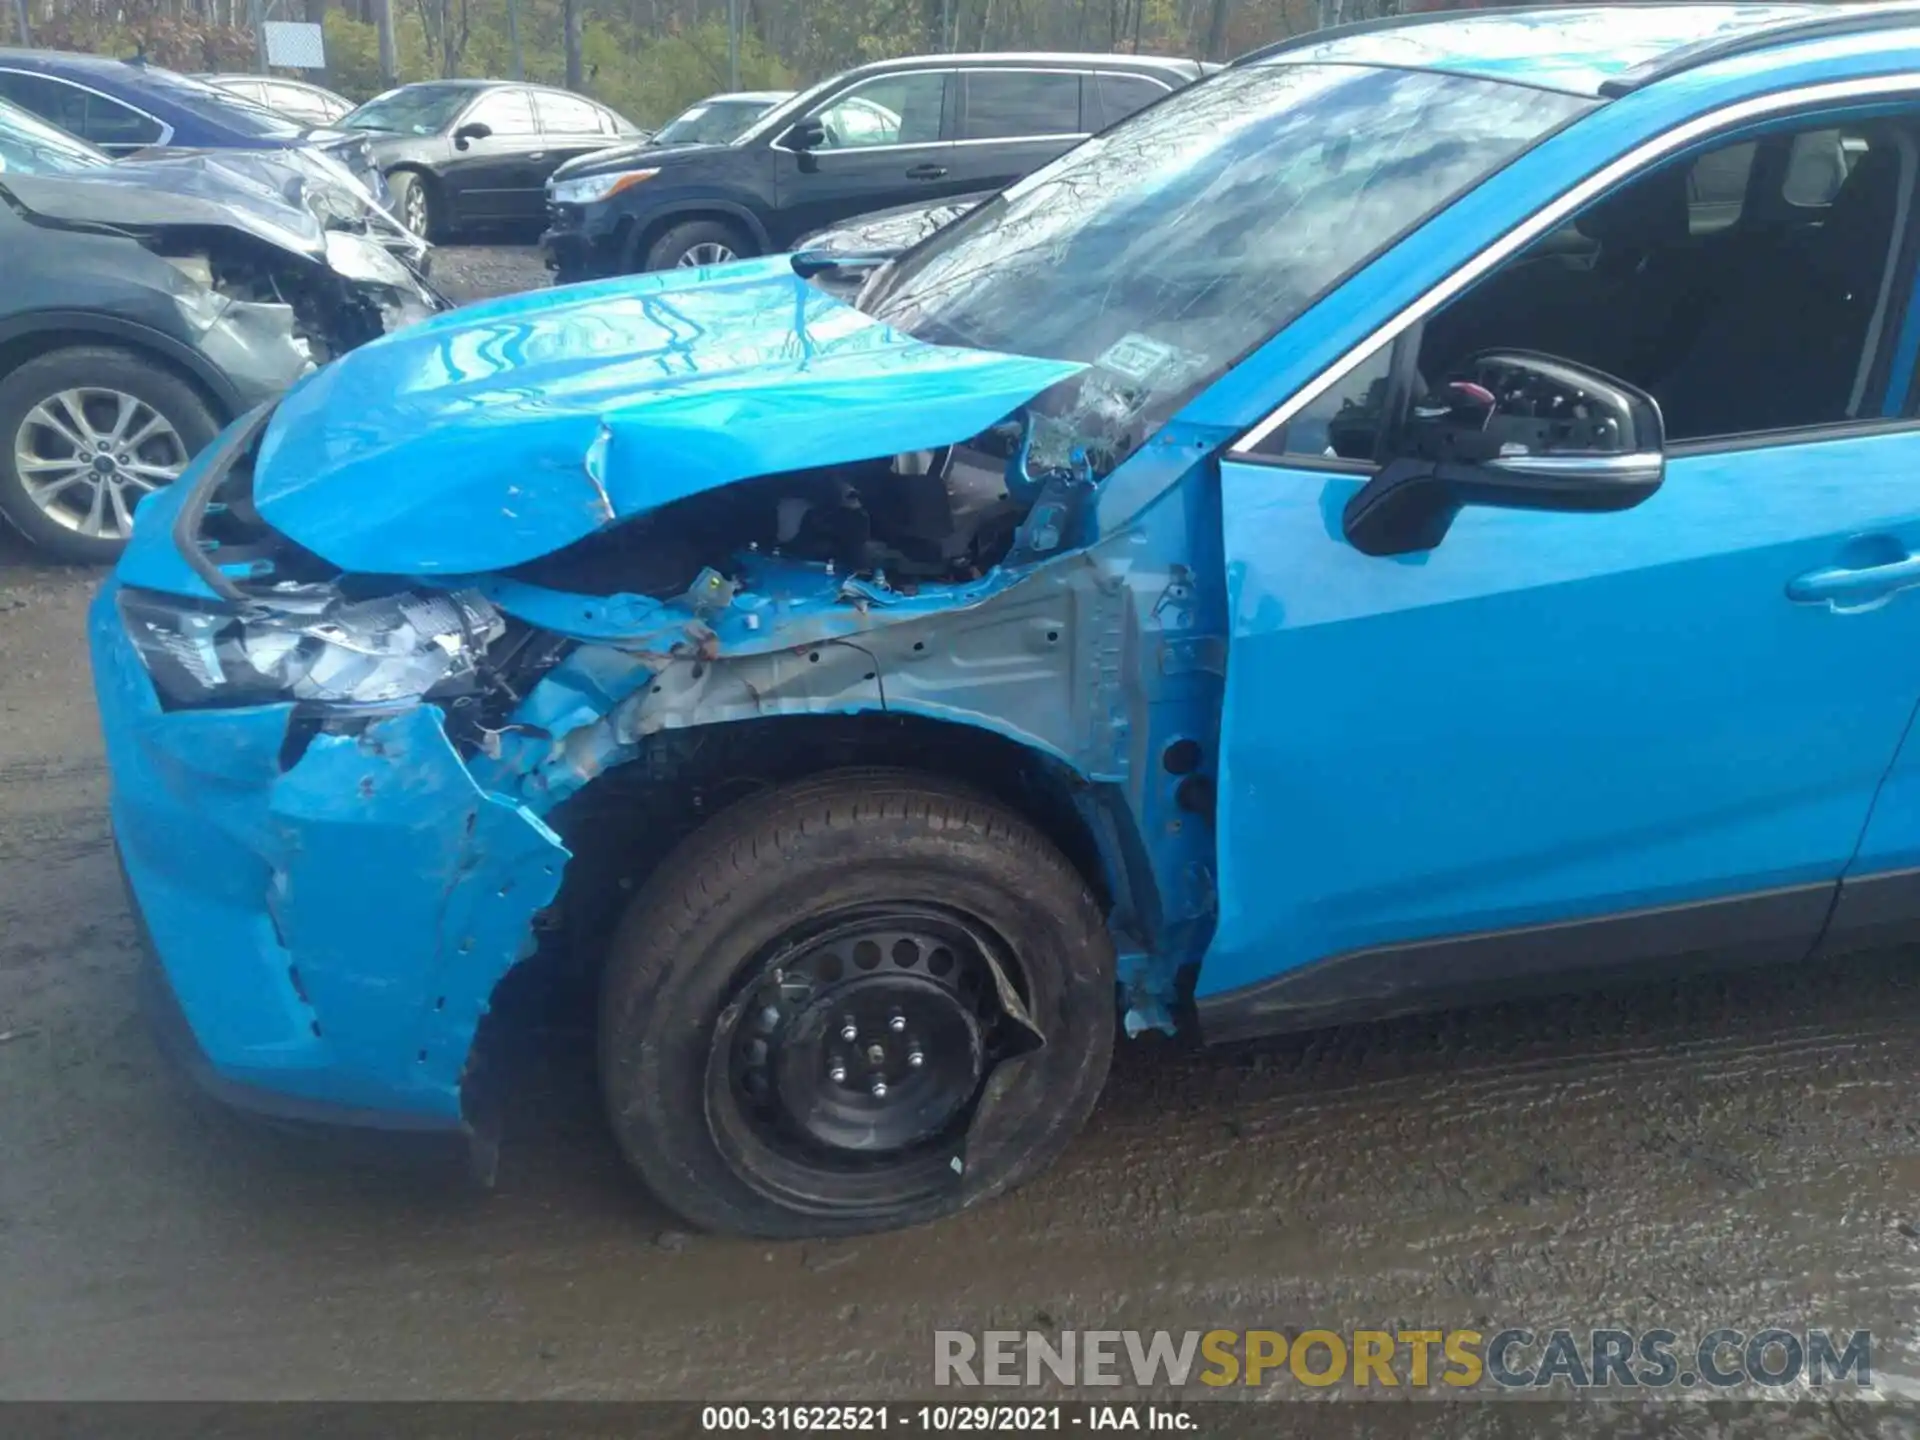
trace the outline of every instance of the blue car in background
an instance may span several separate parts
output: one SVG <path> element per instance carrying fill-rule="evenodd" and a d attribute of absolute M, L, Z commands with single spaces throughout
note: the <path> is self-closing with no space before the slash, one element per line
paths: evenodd
<path fill-rule="evenodd" d="M 55 51 L 0 49 L 0 97 L 116 156 L 157 147 L 258 150 L 313 149 L 342 164 L 385 205 L 388 193 L 366 137 L 306 126 L 242 96 L 139 59 L 128 60 Z"/>
<path fill-rule="evenodd" d="M 485 302 L 374 340 L 245 418 L 142 510 L 90 623 L 117 835 L 164 1034 L 217 1093 L 263 1110 L 493 1137 L 493 1029 L 524 983 L 576 967 L 597 984 L 600 1081 L 619 1146 L 658 1197 L 700 1226 L 763 1235 L 832 1234 L 923 1221 L 993 1197 L 1050 1162 L 1094 1108 L 1117 1036 L 1167 1030 L 1216 1041 L 1590 979 L 1613 966 L 1809 962 L 1913 934 L 1920 921 L 1920 260 L 1920 8 L 1704 4 L 1478 11 L 1332 29 L 1249 57 L 1097 136 L 893 258 L 848 305 L 809 283 L 804 255 L 648 274 Z"/>

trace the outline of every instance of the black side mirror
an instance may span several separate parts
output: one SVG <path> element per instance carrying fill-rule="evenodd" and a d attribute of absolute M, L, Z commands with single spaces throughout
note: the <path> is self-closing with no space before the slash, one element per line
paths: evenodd
<path fill-rule="evenodd" d="M 787 148 L 802 152 L 817 148 L 826 142 L 826 128 L 818 117 L 808 117 L 796 122 L 784 136 Z"/>
<path fill-rule="evenodd" d="M 793 254 L 791 262 L 794 269 L 803 279 L 828 271 L 856 274 L 870 273 L 890 263 L 903 252 L 903 246 L 842 252 L 820 249 L 802 249 Z"/>
<path fill-rule="evenodd" d="M 1532 352 L 1502 351 L 1478 354 L 1437 391 L 1416 402 L 1388 464 L 1344 507 L 1343 528 L 1348 541 L 1365 554 L 1385 556 L 1428 550 L 1440 543 L 1465 505 L 1591 513 L 1629 510 L 1654 494 L 1664 478 L 1664 427 L 1657 404 L 1650 395 L 1594 370 Z"/>
<path fill-rule="evenodd" d="M 452 138 L 457 149 L 466 150 L 470 141 L 489 138 L 493 133 L 491 127 L 485 123 L 476 121 L 464 124 L 457 128 Z"/>

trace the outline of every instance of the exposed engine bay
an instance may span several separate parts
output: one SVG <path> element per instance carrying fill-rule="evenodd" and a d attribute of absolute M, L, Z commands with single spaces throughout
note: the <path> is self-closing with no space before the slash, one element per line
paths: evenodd
<path fill-rule="evenodd" d="M 444 302 L 400 261 L 366 238 L 346 232 L 328 232 L 323 262 L 283 250 L 247 233 L 194 230 L 143 237 L 145 244 L 183 274 L 226 300 L 247 305 L 284 307 L 290 314 L 291 332 L 315 365 L 324 364 L 349 350 L 444 308 Z"/>
<path fill-rule="evenodd" d="M 191 153 L 73 173 L 9 173 L 0 178 L 0 202 L 37 229 L 123 239 L 167 262 L 178 275 L 168 286 L 197 329 L 231 329 L 237 348 L 291 344 L 317 367 L 370 340 L 449 307 L 427 281 L 429 247 L 398 224 L 351 176 L 325 157 L 301 154 Z"/>
<path fill-rule="evenodd" d="M 918 582 L 971 579 L 1003 559 L 1032 500 L 1015 494 L 1008 475 L 1020 432 L 1017 423 L 997 429 L 965 445 L 748 480 L 681 500 L 511 571 L 518 578 L 588 594 L 636 593 L 665 598 L 685 592 L 704 568 L 728 572 L 742 550 L 825 564 L 840 574 L 872 576 L 901 588 Z"/>
<path fill-rule="evenodd" d="M 859 462 L 760 477 L 678 501 L 508 572 L 535 583 L 590 594 L 634 593 L 666 598 L 684 593 L 705 569 L 725 571 L 742 550 L 829 565 L 837 574 L 872 577 L 908 594 L 917 583 L 971 581 L 1005 560 L 1015 549 L 1020 527 L 1049 497 L 1084 496 L 1131 442 L 1151 403 L 1192 366 L 1192 358 L 1144 337 L 1133 336 L 1109 349 L 1087 372 L 1041 395 L 1006 420 L 962 444 Z M 1042 553 L 1059 547 L 1058 528 L 1032 547 Z"/>

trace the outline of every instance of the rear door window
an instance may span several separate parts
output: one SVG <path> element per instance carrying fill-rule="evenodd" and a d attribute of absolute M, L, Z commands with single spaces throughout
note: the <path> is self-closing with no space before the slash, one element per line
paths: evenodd
<path fill-rule="evenodd" d="M 982 70 L 964 73 L 961 139 L 1009 139 L 1080 134 L 1084 131 L 1081 115 L 1081 76 L 1074 73 Z"/>
<path fill-rule="evenodd" d="M 297 86 L 282 84 L 269 84 L 264 87 L 263 102 L 282 113 L 315 126 L 324 125 L 329 118 L 328 107 L 320 97 Z"/>
<path fill-rule="evenodd" d="M 549 134 L 590 135 L 603 133 L 601 114 L 595 105 L 578 97 L 555 92 L 537 91 L 534 95 L 535 108 L 542 130 Z"/>
<path fill-rule="evenodd" d="M 1101 123 L 1110 126 L 1168 94 L 1169 87 L 1146 76 L 1102 73 L 1097 78 L 1097 87 L 1101 108 Z"/>
<path fill-rule="evenodd" d="M 536 134 L 534 115 L 527 92 L 515 89 L 503 89 L 489 92 L 481 98 L 463 119 L 462 124 L 478 123 L 487 125 L 494 137 Z"/>
<path fill-rule="evenodd" d="M 0 96 L 63 129 L 101 146 L 142 146 L 160 142 L 166 129 L 157 121 L 122 104 L 56 78 L 15 71 L 0 71 Z"/>
<path fill-rule="evenodd" d="M 1749 140 L 1704 154 L 1693 166 L 1688 178 L 1689 228 L 1693 235 L 1709 234 L 1735 226 L 1741 218 L 1757 145 Z"/>

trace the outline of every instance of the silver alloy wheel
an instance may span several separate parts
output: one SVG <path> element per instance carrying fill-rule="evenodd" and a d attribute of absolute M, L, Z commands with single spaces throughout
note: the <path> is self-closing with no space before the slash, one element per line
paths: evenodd
<path fill-rule="evenodd" d="M 734 252 L 722 242 L 702 242 L 689 247 L 676 262 L 678 268 L 690 268 L 731 262 L 737 258 Z"/>
<path fill-rule="evenodd" d="M 142 496 L 176 480 L 188 464 L 189 452 L 174 424 L 143 400 L 115 389 L 79 387 L 53 393 L 28 410 L 14 437 L 14 466 L 30 501 L 53 522 L 87 537 L 120 540 L 131 534 L 133 508 Z"/>
<path fill-rule="evenodd" d="M 408 189 L 401 218 L 408 229 L 417 235 L 425 238 L 428 226 L 428 203 L 422 184 L 417 178 Z"/>

